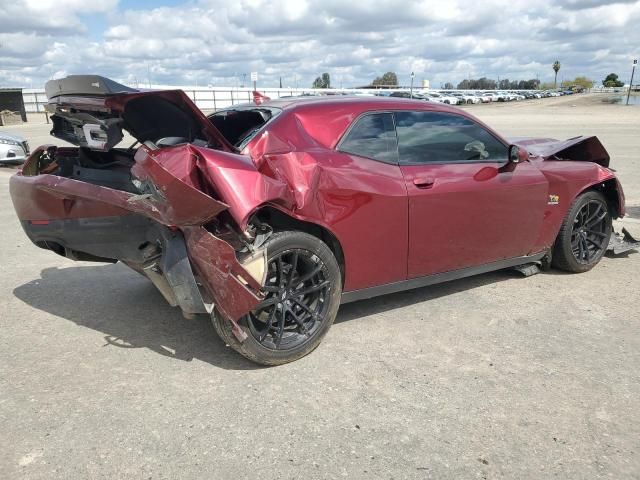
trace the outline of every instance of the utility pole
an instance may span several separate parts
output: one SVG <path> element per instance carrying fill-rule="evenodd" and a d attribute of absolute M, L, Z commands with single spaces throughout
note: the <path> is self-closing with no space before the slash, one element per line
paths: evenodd
<path fill-rule="evenodd" d="M 410 93 L 410 97 L 412 100 L 413 96 L 413 91 L 414 75 L 415 77 L 414 72 L 411 72 L 411 78 Z"/>
<path fill-rule="evenodd" d="M 630 104 L 629 103 L 629 99 L 631 90 L 633 86 L 633 80 L 634 76 L 635 68 L 639 60 L 635 59 L 633 61 L 631 78 L 628 91 L 626 102 L 626 105 Z"/>

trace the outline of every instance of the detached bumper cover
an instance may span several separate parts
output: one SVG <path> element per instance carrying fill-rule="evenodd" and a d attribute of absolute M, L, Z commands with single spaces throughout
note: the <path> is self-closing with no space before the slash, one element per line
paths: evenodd
<path fill-rule="evenodd" d="M 614 231 L 611 236 L 607 250 L 611 252 L 615 255 L 621 254 L 631 250 L 635 250 L 640 249 L 640 241 L 637 240 L 623 227 L 620 233 Z"/>

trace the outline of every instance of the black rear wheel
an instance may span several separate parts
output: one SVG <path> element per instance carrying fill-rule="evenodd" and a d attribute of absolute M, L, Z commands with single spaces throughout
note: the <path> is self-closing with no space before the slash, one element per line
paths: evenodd
<path fill-rule="evenodd" d="M 594 267 L 600 260 L 606 251 L 612 231 L 612 219 L 606 199 L 602 194 L 596 191 L 588 191 L 578 197 L 570 209 L 563 223 L 555 243 L 553 253 L 553 267 L 572 272 L 585 272 Z"/>
<path fill-rule="evenodd" d="M 334 256 L 328 247 L 317 238 L 302 232 L 278 232 L 267 241 L 267 274 L 263 290 L 266 296 L 257 307 L 238 322 L 248 337 L 241 343 L 231 332 L 231 323 L 216 312 L 212 317 L 213 324 L 220 337 L 234 349 L 254 362 L 266 365 L 276 365 L 291 362 L 309 353 L 316 348 L 334 321 L 339 306 L 342 287 L 340 271 Z"/>

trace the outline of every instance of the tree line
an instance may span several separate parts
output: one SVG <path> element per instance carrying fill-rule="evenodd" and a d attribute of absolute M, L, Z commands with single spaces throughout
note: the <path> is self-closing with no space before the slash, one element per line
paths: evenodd
<path fill-rule="evenodd" d="M 517 90 L 550 89 L 556 88 L 557 84 L 557 79 L 552 83 L 543 83 L 542 85 L 538 79 L 520 80 L 516 80 L 502 79 L 498 81 L 482 77 L 478 79 L 466 79 L 458 83 L 456 89 L 461 90 Z M 371 82 L 370 86 L 375 87 L 385 86 L 388 87 L 399 87 L 397 73 L 389 71 L 377 77 Z M 584 76 L 579 76 L 572 80 L 565 80 L 561 82 L 561 87 L 566 88 L 576 86 L 587 89 L 592 87 L 594 82 Z M 325 72 L 316 78 L 311 86 L 314 88 L 331 88 L 331 79 L 329 73 Z M 608 87 L 621 87 L 625 84 L 618 79 L 618 75 L 614 73 L 610 73 L 602 82 L 603 86 Z M 454 86 L 451 82 L 447 82 L 442 86 L 447 90 L 453 90 Z M 557 77 L 557 72 L 560 68 L 560 63 L 556 61 L 552 67 Z"/>

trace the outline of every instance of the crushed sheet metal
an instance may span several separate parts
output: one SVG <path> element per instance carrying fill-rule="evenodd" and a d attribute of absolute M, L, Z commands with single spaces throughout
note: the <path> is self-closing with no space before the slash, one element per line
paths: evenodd
<path fill-rule="evenodd" d="M 140 203 L 147 205 L 159 213 L 162 223 L 169 225 L 199 225 L 207 222 L 229 207 L 225 204 L 212 198 L 187 181 L 187 177 L 192 174 L 192 170 L 183 164 L 196 164 L 196 158 L 194 154 L 186 155 L 183 149 L 172 152 L 164 152 L 162 165 L 151 150 L 144 146 L 136 152 L 135 159 L 136 163 L 132 168 L 132 172 L 138 180 L 151 182 L 155 189 L 149 198 L 143 199 Z"/>
<path fill-rule="evenodd" d="M 24 176 L 20 175 L 11 177 L 10 186 L 11 194 L 19 217 L 34 220 L 54 218 L 74 218 L 78 216 L 121 215 L 131 212 L 148 217 L 164 225 L 177 226 L 184 232 L 189 249 L 189 256 L 202 276 L 206 288 L 219 310 L 233 322 L 254 308 L 260 300 L 251 290 L 259 291 L 260 287 L 255 278 L 239 264 L 232 246 L 215 237 L 199 226 L 190 226 L 203 224 L 227 208 L 225 204 L 214 199 L 182 181 L 148 155 L 146 150 L 141 149 L 137 160 L 141 163 L 136 175 L 163 186 L 162 194 L 167 198 L 134 194 L 63 177 L 52 175 Z M 16 202 L 20 196 L 30 200 Z"/>
<path fill-rule="evenodd" d="M 561 141 L 547 138 L 514 138 L 509 140 L 522 147 L 532 154 L 541 156 L 547 160 L 559 160 L 588 161 L 593 162 L 608 168 L 610 161 L 610 156 L 600 141 L 596 136 L 580 136 Z"/>
<path fill-rule="evenodd" d="M 621 233 L 616 232 L 614 231 L 610 239 L 607 251 L 613 252 L 614 256 L 625 252 L 636 249 L 634 250 L 640 249 L 640 241 L 636 240 L 623 226 Z"/>
<path fill-rule="evenodd" d="M 234 322 L 256 307 L 261 299 L 257 294 L 261 286 L 237 261 L 234 249 L 227 243 L 214 236 L 202 227 L 181 227 L 187 244 L 189 257 L 200 276 L 201 280 L 214 298 L 216 307 L 224 317 Z"/>

